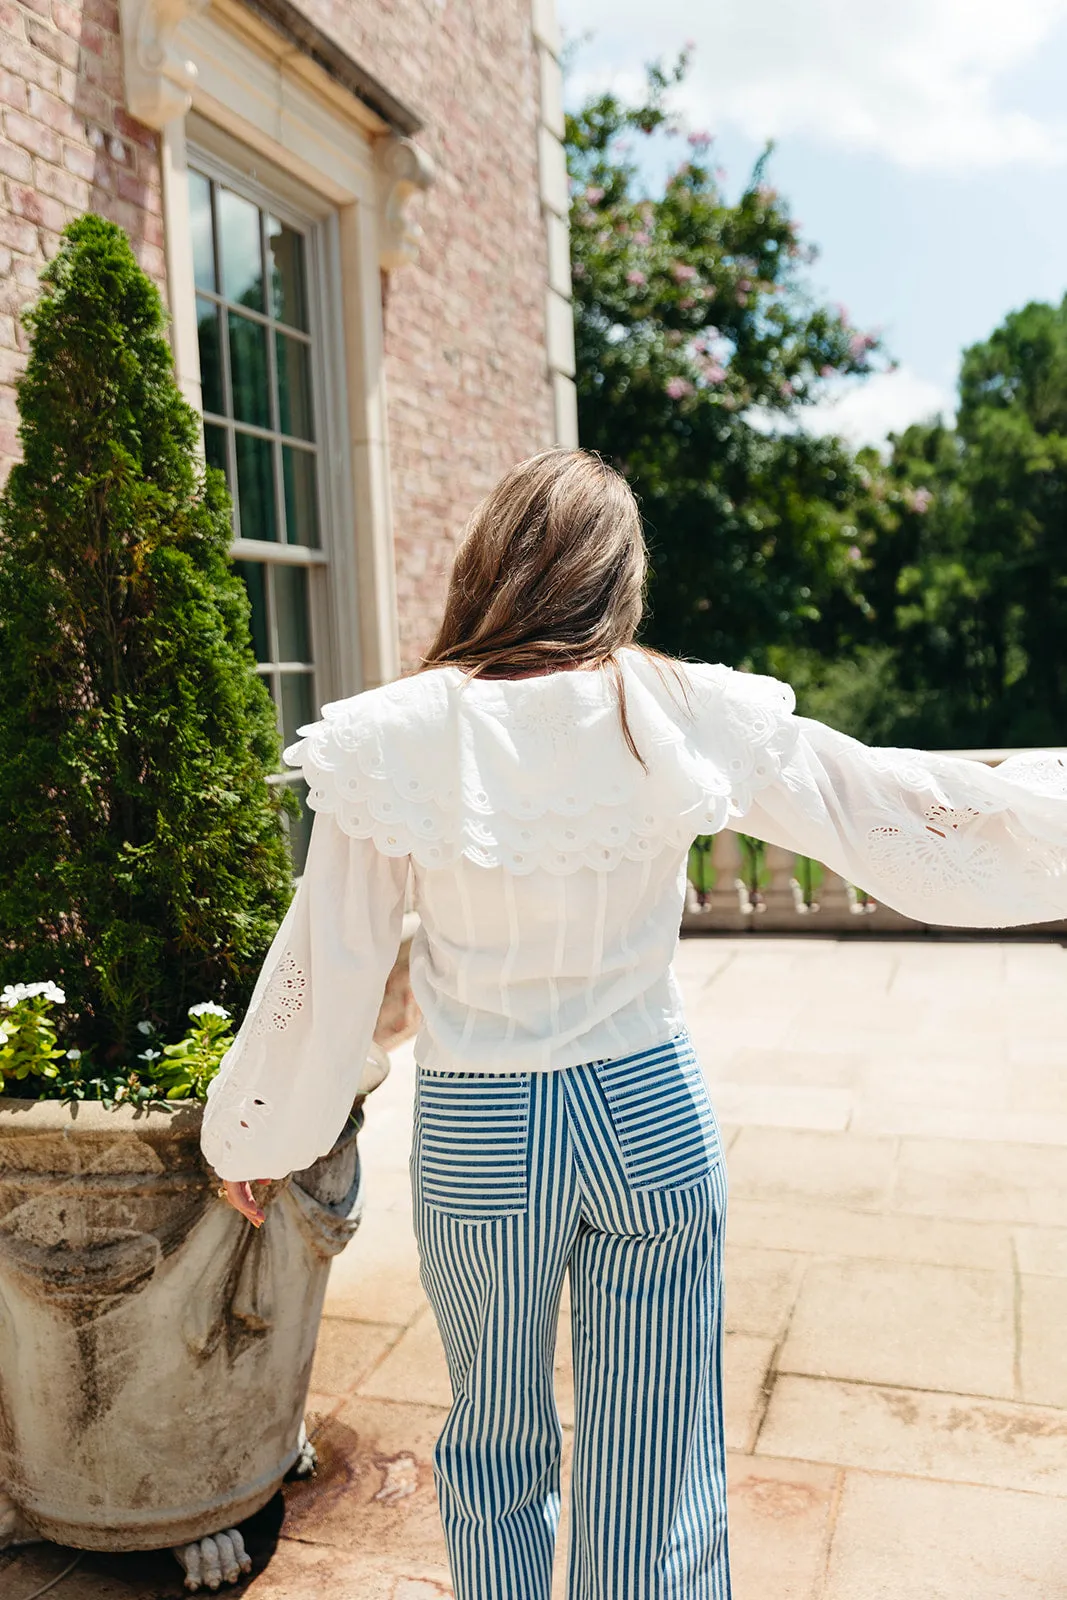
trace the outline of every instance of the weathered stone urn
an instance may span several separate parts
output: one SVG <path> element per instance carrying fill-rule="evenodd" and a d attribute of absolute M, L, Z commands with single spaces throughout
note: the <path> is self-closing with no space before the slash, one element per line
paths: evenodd
<path fill-rule="evenodd" d="M 87 1550 L 127 1551 L 185 1545 L 229 1528 L 267 1503 L 297 1459 L 303 1443 L 303 1414 L 329 1265 L 357 1228 L 362 1204 L 357 1140 L 365 1094 L 386 1076 L 387 1060 L 379 1050 L 367 1066 L 351 1120 L 332 1151 L 308 1170 L 270 1187 L 265 1226 L 256 1231 L 216 1194 L 217 1183 L 199 1151 L 200 1107 L 189 1102 L 147 1111 L 0 1098 L 0 1541 L 40 1537 Z"/>

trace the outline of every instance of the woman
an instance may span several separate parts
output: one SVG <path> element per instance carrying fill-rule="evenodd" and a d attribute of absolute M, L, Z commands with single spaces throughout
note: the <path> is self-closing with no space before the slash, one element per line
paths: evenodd
<path fill-rule="evenodd" d="M 818 859 L 910 916 L 958 925 L 999 926 L 1067 916 L 1067 770 L 1055 756 L 1017 756 L 994 771 L 960 759 L 868 747 L 794 713 L 791 689 L 769 678 L 667 660 L 635 646 L 647 565 L 638 510 L 625 481 L 593 454 L 552 449 L 514 467 L 474 513 L 455 561 L 442 628 L 419 674 L 328 707 L 285 757 L 304 771 L 316 817 L 305 875 L 267 959 L 241 1031 L 210 1094 L 202 1143 L 232 1202 L 257 1225 L 263 1218 L 247 1182 L 303 1169 L 331 1146 L 351 1107 L 400 933 L 409 867 L 422 920 L 411 955 L 411 983 L 423 1014 L 411 1166 L 421 1273 L 446 1349 L 455 1400 L 435 1452 L 435 1475 L 457 1600 L 547 1600 L 559 1502 L 560 1429 L 552 1392 L 553 1349 L 563 1277 L 570 1275 L 576 1408 L 568 1594 L 575 1600 L 725 1600 L 729 1595 L 721 1393 L 721 1268 L 726 1183 L 715 1119 L 690 1043 L 670 966 L 682 909 L 689 841 L 728 825 Z"/>

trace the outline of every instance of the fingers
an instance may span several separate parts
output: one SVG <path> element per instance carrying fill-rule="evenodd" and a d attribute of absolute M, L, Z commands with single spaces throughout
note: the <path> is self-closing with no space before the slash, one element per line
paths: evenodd
<path fill-rule="evenodd" d="M 219 1567 L 222 1580 L 228 1583 L 236 1583 L 240 1576 L 240 1570 L 236 1558 L 231 1534 L 227 1532 L 220 1532 L 215 1537 L 214 1541 L 218 1555 Z"/>
<path fill-rule="evenodd" d="M 257 1228 L 261 1226 L 265 1218 L 265 1213 L 256 1200 L 249 1182 L 226 1181 L 223 1186 L 229 1203 Z"/>
<path fill-rule="evenodd" d="M 228 1535 L 232 1545 L 234 1557 L 240 1573 L 247 1574 L 252 1571 L 252 1561 L 248 1554 L 240 1531 L 236 1528 L 228 1530 Z"/>
<path fill-rule="evenodd" d="M 185 1570 L 185 1587 L 192 1592 L 204 1587 L 215 1592 L 224 1584 L 237 1583 L 243 1574 L 248 1574 L 253 1568 L 241 1535 L 235 1527 L 175 1550 L 175 1554 Z"/>
<path fill-rule="evenodd" d="M 225 1535 L 207 1536 L 199 1542 L 202 1565 L 202 1584 L 212 1591 L 217 1591 L 223 1580 L 219 1547 Z"/>
<path fill-rule="evenodd" d="M 200 1549 L 198 1544 L 193 1543 L 184 1547 L 176 1553 L 185 1571 L 184 1585 L 186 1589 L 194 1592 L 200 1587 L 201 1575 Z"/>

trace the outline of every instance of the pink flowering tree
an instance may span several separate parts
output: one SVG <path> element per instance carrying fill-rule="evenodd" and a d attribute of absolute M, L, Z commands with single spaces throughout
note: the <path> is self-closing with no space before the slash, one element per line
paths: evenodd
<path fill-rule="evenodd" d="M 805 273 L 814 255 L 769 176 L 769 149 L 735 199 L 726 196 L 710 132 L 682 130 L 668 110 L 670 91 L 685 75 L 689 57 L 684 51 L 674 68 L 650 67 L 645 104 L 630 106 L 611 93 L 591 99 L 567 117 L 580 437 L 626 471 L 642 498 L 654 559 L 649 640 L 676 651 L 766 667 L 772 645 L 838 650 L 864 621 L 849 506 L 857 485 L 851 456 L 837 441 L 811 439 L 796 429 L 796 420 L 836 374 L 866 374 L 883 363 L 879 338 L 853 326 L 843 308 L 823 305 L 810 292 Z M 640 144 L 674 135 L 679 161 L 656 193 L 641 182 Z"/>

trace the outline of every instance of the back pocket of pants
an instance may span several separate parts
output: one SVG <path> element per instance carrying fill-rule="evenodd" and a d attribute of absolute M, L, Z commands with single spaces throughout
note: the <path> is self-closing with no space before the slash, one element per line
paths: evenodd
<path fill-rule="evenodd" d="M 620 1147 L 627 1181 L 635 1190 L 668 1190 L 691 1186 L 709 1175 L 721 1159 L 721 1147 L 711 1100 L 690 1040 L 683 1034 L 659 1046 L 622 1059 L 601 1064 L 598 1071 Z"/>
<path fill-rule="evenodd" d="M 497 1075 L 473 1073 L 440 1073 L 419 1069 L 417 1082 L 413 1168 L 420 1203 L 460 1219 L 472 1221 L 496 1220 L 525 1212 L 528 1199 L 528 1134 L 530 1091 L 530 1075 Z"/>

